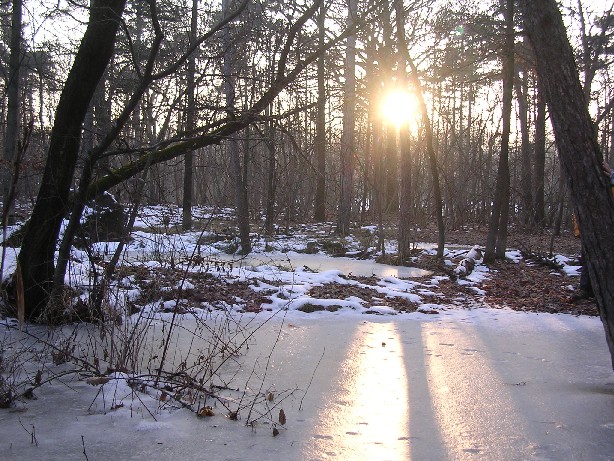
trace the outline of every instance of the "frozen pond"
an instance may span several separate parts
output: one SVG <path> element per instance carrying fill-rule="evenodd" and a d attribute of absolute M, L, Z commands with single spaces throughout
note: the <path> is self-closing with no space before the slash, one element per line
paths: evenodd
<path fill-rule="evenodd" d="M 103 390 L 76 380 L 36 389 L 37 400 L 29 401 L 25 411 L 0 411 L 2 459 L 20 461 L 35 460 L 129 459 L 147 461 L 175 459 L 225 461 L 334 460 L 559 460 L 570 459 L 611 460 L 614 449 L 614 385 L 603 330 L 598 319 L 559 315 L 516 313 L 503 310 L 451 311 L 436 318 L 396 319 L 294 316 L 265 323 L 258 329 L 248 353 L 237 357 L 237 366 L 227 371 L 236 384 L 274 396 L 268 403 L 273 422 L 263 419 L 251 427 L 244 426 L 250 407 L 243 401 L 230 402 L 231 408 L 243 405 L 238 422 L 225 417 L 226 409 L 218 405 L 211 418 L 198 418 L 188 411 L 168 409 L 156 399 L 142 394 L 136 400 L 130 390 L 108 383 Z M 280 409 L 286 414 L 276 436 L 271 435 Z M 104 399 L 123 399 L 114 409 L 100 405 Z M 184 337 L 175 344 L 182 352 L 194 346 Z M 191 328 L 188 320 L 182 327 Z"/>
<path fill-rule="evenodd" d="M 236 256 L 221 254 L 213 255 L 211 259 L 227 262 L 234 262 L 235 267 L 258 266 L 267 265 L 293 270 L 301 269 L 316 272 L 321 272 L 331 270 L 340 270 L 344 275 L 388 277 L 405 278 L 419 277 L 429 275 L 429 271 L 411 267 L 389 265 L 377 263 L 371 260 L 360 260 L 344 257 L 334 257 L 318 254 L 287 253 L 270 255 L 265 254 L 249 255 L 238 260 Z"/>
<path fill-rule="evenodd" d="M 251 268 L 261 266 L 269 266 L 292 272 L 301 271 L 322 272 L 332 270 L 337 270 L 346 275 L 363 276 L 367 277 L 374 276 L 381 278 L 389 277 L 402 278 L 411 278 L 429 275 L 429 271 L 413 267 L 388 265 L 377 263 L 372 260 L 362 260 L 345 257 L 334 257 L 322 254 L 306 254 L 293 252 L 283 253 L 278 252 L 266 253 L 253 253 L 244 257 L 233 255 L 229 255 L 221 252 L 203 255 L 209 264 L 222 263 L 232 263 L 233 268 Z M 132 249 L 124 253 L 124 258 L 129 261 L 138 260 L 142 261 L 154 257 L 146 252 Z"/>

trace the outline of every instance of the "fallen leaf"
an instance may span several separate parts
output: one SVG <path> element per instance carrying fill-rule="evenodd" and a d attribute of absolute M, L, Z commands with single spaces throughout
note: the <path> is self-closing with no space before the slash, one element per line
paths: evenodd
<path fill-rule="evenodd" d="M 286 424 L 286 418 L 285 413 L 283 409 L 280 409 L 279 413 L 279 417 L 278 418 L 279 422 L 282 426 Z"/>
<path fill-rule="evenodd" d="M 106 384 L 110 381 L 110 377 L 106 377 L 102 376 L 104 377 L 91 377 L 85 380 L 87 381 L 85 382 L 93 386 Z"/>
<path fill-rule="evenodd" d="M 198 411 L 197 415 L 201 417 L 211 417 L 215 415 L 215 414 L 210 406 L 205 406 Z"/>

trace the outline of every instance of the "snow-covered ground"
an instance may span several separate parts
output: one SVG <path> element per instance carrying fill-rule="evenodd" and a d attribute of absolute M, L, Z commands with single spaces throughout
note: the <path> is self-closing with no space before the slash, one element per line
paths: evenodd
<path fill-rule="evenodd" d="M 186 234 L 171 231 L 179 213 L 152 208 L 140 219 L 139 228 L 128 248 L 125 265 L 137 262 L 154 270 L 172 266 L 238 281 L 260 280 L 251 288 L 268 293 L 270 302 L 262 313 L 243 312 L 238 301 L 221 310 L 203 308 L 183 314 L 174 300 L 153 304 L 102 334 L 88 325 L 67 326 L 53 332 L 32 324 L 19 331 L 14 319 L 6 319 L 0 333 L 3 367 L 21 380 L 20 391 L 34 384 L 33 399 L 20 398 L 12 408 L 0 410 L 0 459 L 15 460 L 177 459 L 240 460 L 404 460 L 491 459 L 514 460 L 612 459 L 614 448 L 614 378 L 601 322 L 598 318 L 517 312 L 480 306 L 470 309 L 422 301 L 424 295 L 436 293 L 437 277 L 416 279 L 392 266 L 299 253 L 321 236 L 329 237 L 326 228 L 310 228 L 272 241 L 254 236 L 254 254 L 247 260 L 228 261 L 226 242 L 209 243 L 207 229 Z M 332 282 L 362 289 L 360 281 L 345 277 L 349 274 L 377 277 L 377 291 L 383 296 L 403 297 L 422 306 L 417 312 L 399 314 L 384 305 L 366 308 L 360 298 L 315 299 L 309 295 L 310 288 Z M 82 252 L 74 251 L 70 282 L 86 281 L 88 258 Z M 139 294 L 129 275 L 114 290 L 125 305 Z M 363 241 L 348 237 L 342 244 L 351 251 L 369 250 L 369 229 L 365 227 Z M 471 276 L 458 282 L 472 287 L 489 274 L 487 268 L 478 263 Z M 298 309 L 307 303 L 340 308 L 307 314 Z M 113 366 L 104 377 L 97 376 L 84 363 Z M 449 264 L 471 248 L 447 248 Z M 572 276 L 578 270 L 563 255 L 558 259 Z M 133 367 L 117 367 L 115 356 L 132 360 Z M 95 246 L 104 255 L 113 250 L 114 243 Z M 166 367 L 160 382 L 154 380 L 161 363 Z M 5 265 L 9 272 L 15 256 L 8 254 Z M 387 252 L 395 252 L 394 242 L 388 242 Z M 509 252 L 509 259 L 519 259 L 518 252 Z M 207 219 L 207 211 L 202 209 L 198 219 Z M 63 358 L 78 357 L 83 363 Z"/>

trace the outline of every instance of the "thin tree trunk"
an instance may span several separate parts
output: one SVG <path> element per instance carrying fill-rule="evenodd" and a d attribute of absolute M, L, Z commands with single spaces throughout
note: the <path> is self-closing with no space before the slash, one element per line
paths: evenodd
<path fill-rule="evenodd" d="M 521 193 L 521 217 L 522 221 L 525 225 L 532 226 L 532 218 L 534 215 L 532 169 L 532 165 L 530 153 L 530 145 L 528 119 L 528 103 L 527 94 L 528 90 L 527 77 L 527 73 L 525 70 L 521 76 L 517 75 L 515 81 L 516 92 L 518 103 L 518 115 L 520 124 L 521 136 L 521 179 L 520 183 Z"/>
<path fill-rule="evenodd" d="M 434 139 L 432 127 L 424 97 L 424 93 L 416 65 L 410 56 L 404 33 L 404 24 L 405 22 L 402 1 L 396 0 L 395 3 L 397 27 L 398 33 L 399 49 L 407 65 L 409 65 L 411 70 L 410 79 L 414 86 L 420 109 L 422 123 L 424 130 L 425 142 L 428 160 L 433 182 L 433 194 L 434 208 L 438 230 L 438 238 L 437 257 L 443 257 L 445 245 L 445 226 L 443 218 L 443 203 L 439 178 L 437 157 L 434 146 Z"/>
<path fill-rule="evenodd" d="M 385 158 L 384 162 L 386 170 L 385 183 L 385 204 L 384 208 L 387 214 L 390 213 L 394 216 L 398 214 L 399 208 L 399 164 L 397 142 L 397 127 L 393 124 L 385 124 L 386 139 L 385 144 Z"/>
<path fill-rule="evenodd" d="M 19 129 L 19 98 L 21 67 L 21 40 L 22 18 L 22 0 L 13 0 L 12 5 L 10 42 L 9 75 L 7 89 L 7 112 L 6 127 L 4 135 L 4 166 L 2 174 L 3 191 L 3 197 L 4 203 L 9 205 L 6 209 L 7 217 L 11 216 L 13 209 L 13 205 L 9 199 L 11 192 L 11 185 L 13 173 L 12 165 L 17 148 L 17 144 Z"/>
<path fill-rule="evenodd" d="M 534 166 L 535 188 L 535 207 L 534 222 L 542 229 L 545 225 L 545 171 L 546 149 L 546 106 L 538 82 L 537 89 L 538 93 L 536 102 L 537 106 L 537 112 L 535 121 L 534 150 Z"/>
<path fill-rule="evenodd" d="M 230 154 L 230 172 L 233 182 L 236 211 L 236 216 L 241 246 L 240 254 L 249 254 L 251 251 L 249 216 L 249 211 L 246 200 L 246 193 L 239 152 L 239 146 L 236 133 L 232 133 L 227 140 Z M 233 46 L 230 33 L 230 28 L 228 25 L 224 30 L 224 62 L 223 66 L 224 80 L 224 88 L 226 99 L 226 109 L 229 119 L 235 119 L 235 79 L 233 75 L 233 68 L 236 64 L 235 61 L 236 57 L 233 51 Z M 229 0 L 223 0 L 222 8 L 226 15 L 230 10 Z"/>
<path fill-rule="evenodd" d="M 269 120 L 267 124 L 267 141 L 266 145 L 267 161 L 268 166 L 267 171 L 267 185 L 266 202 L 265 225 L 265 231 L 267 235 L 272 236 L 274 233 L 275 209 L 276 195 L 277 175 L 276 168 L 276 150 L 275 133 L 272 120 Z M 266 108 L 266 115 L 270 115 L 270 108 Z"/>
<path fill-rule="evenodd" d="M 411 236 L 412 212 L 412 201 L 411 197 L 412 191 L 412 165 L 409 124 L 401 127 L 400 138 L 401 173 L 400 178 L 400 206 L 399 221 L 398 250 L 400 263 L 407 260 L 410 256 L 412 240 Z"/>
<path fill-rule="evenodd" d="M 189 152 L 185 154 L 184 163 L 183 195 L 182 204 L 182 227 L 184 231 L 188 231 L 192 229 L 192 212 L 194 183 L 193 166 L 193 153 Z M 196 69 L 197 49 L 191 55 L 188 60 L 187 83 L 187 101 L 186 128 L 189 133 L 196 128 Z M 192 5 L 190 40 L 191 45 L 195 43 L 198 31 L 198 0 L 193 0 Z"/>
<path fill-rule="evenodd" d="M 356 35 L 352 34 L 347 38 L 344 74 L 345 78 L 343 108 L 343 130 L 341 140 L 341 181 L 337 228 L 337 233 L 341 235 L 347 235 L 350 229 L 352 197 L 353 193 L 354 144 L 355 116 L 355 83 Z M 348 0 L 348 9 L 347 26 L 351 27 L 357 17 L 357 0 Z"/>
<path fill-rule="evenodd" d="M 326 112 L 325 63 L 325 54 L 318 59 L 317 72 L 318 91 L 317 104 L 316 127 L 315 151 L 317 176 L 316 177 L 316 184 L 315 207 L 314 219 L 319 222 L 325 221 L 326 217 Z M 319 46 L 323 46 L 325 39 L 325 25 L 326 9 L 325 2 L 321 4 L 318 19 L 318 34 Z"/>
<path fill-rule="evenodd" d="M 503 55 L 503 82 L 502 127 L 501 145 L 495 194 L 492 209 L 484 256 L 484 263 L 490 263 L 496 258 L 504 258 L 507 239 L 507 227 L 509 211 L 509 187 L 510 183 L 509 164 L 509 146 L 514 70 L 514 45 L 513 0 L 507 0 L 505 11 L 506 34 Z"/>

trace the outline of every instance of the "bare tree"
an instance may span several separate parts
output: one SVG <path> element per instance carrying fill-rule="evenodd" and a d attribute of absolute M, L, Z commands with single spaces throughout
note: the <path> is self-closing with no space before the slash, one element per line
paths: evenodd
<path fill-rule="evenodd" d="M 57 111 L 45 175 L 32 217 L 26 229 L 19 261 L 24 275 L 26 314 L 29 319 L 37 319 L 46 306 L 52 287 L 62 284 L 66 263 L 73 237 L 86 201 L 132 178 L 142 171 L 201 148 L 218 144 L 261 119 L 261 113 L 293 82 L 323 54 L 356 32 L 377 9 L 377 3 L 347 29 L 332 37 L 322 46 L 310 51 L 293 61 L 292 50 L 300 45 L 299 34 L 305 24 L 321 6 L 319 1 L 304 9 L 298 9 L 296 20 L 287 27 L 277 59 L 277 69 L 270 83 L 254 100 L 251 106 L 229 117 L 213 117 L 192 133 L 179 133 L 174 137 L 167 137 L 147 146 L 108 152 L 148 88 L 153 83 L 177 74 L 194 50 L 240 14 L 248 1 L 241 2 L 234 11 L 215 24 L 175 60 L 159 54 L 162 37 L 155 3 L 150 4 L 154 34 L 151 48 L 142 68 L 138 65 L 140 79 L 135 90 L 129 96 L 111 129 L 94 149 L 84 165 L 77 193 L 71 196 L 69 190 L 75 169 L 81 129 L 86 110 L 96 86 L 112 53 L 118 21 L 125 4 L 100 0 L 93 5 L 91 19 L 67 81 Z M 93 166 L 104 156 L 121 156 L 127 161 L 105 175 L 93 180 Z M 60 253 L 65 255 L 54 274 L 54 251 L 58 241 L 60 224 L 71 204 L 72 208 L 69 225 L 64 235 Z M 86 65 L 83 57 L 86 52 L 92 53 Z M 169 114 L 164 123 L 168 126 Z"/>
<path fill-rule="evenodd" d="M 397 37 L 399 44 L 400 54 L 405 62 L 403 67 L 409 66 L 410 70 L 410 80 L 413 85 L 419 104 L 422 124 L 424 133 L 424 141 L 433 182 L 433 206 L 436 218 L 438 231 L 438 238 L 437 257 L 443 257 L 445 242 L 445 226 L 443 218 L 443 202 L 440 188 L 437 157 L 434 146 L 433 130 L 424 95 L 424 91 L 419 76 L 417 67 L 412 58 L 410 57 L 404 31 L 405 17 L 402 2 L 397 0 L 395 1 L 397 28 Z"/>
<path fill-rule="evenodd" d="M 46 304 L 52 285 L 54 270 L 54 255 L 58 232 L 68 204 L 69 193 L 77 158 L 82 124 L 95 89 L 111 57 L 118 28 L 125 4 L 125 0 L 93 0 L 90 12 L 90 19 L 72 68 L 69 74 L 56 111 L 47 160 L 40 190 L 24 238 L 19 258 L 19 265 L 22 272 L 27 318 L 34 320 L 40 315 Z"/>

